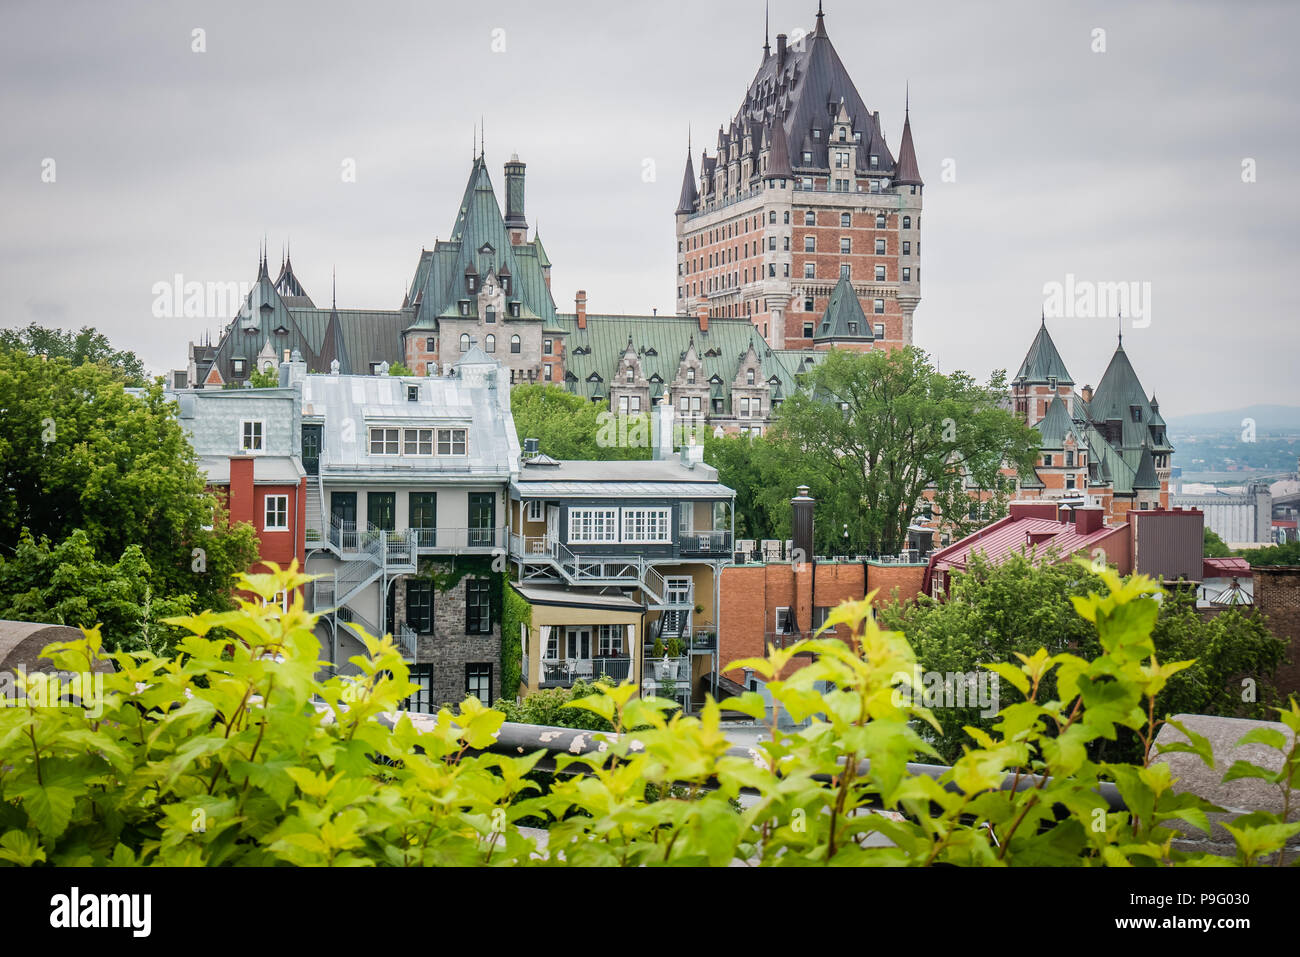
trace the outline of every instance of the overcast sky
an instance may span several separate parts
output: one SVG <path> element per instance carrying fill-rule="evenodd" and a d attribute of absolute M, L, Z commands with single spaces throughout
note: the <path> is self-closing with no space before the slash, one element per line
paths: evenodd
<path fill-rule="evenodd" d="M 593 312 L 671 313 L 675 294 L 674 215 L 690 124 L 698 151 L 736 110 L 762 55 L 762 1 L 677 3 L 201 2 L 179 4 L 5 1 L 0 24 L 0 325 L 95 326 L 157 371 L 184 366 L 186 343 L 230 318 L 154 317 L 155 283 L 252 281 L 264 233 L 277 267 L 283 242 L 291 241 L 295 269 L 318 305 L 329 303 L 331 269 L 337 266 L 339 306 L 397 309 L 423 247 L 448 236 L 472 157 L 473 126 L 486 117 L 486 156 L 501 199 L 502 165 L 515 151 L 527 164 L 527 213 L 553 260 L 553 294 L 562 312 L 584 288 Z M 1125 321 L 1125 347 L 1166 417 L 1265 402 L 1297 404 L 1298 116 L 1300 12 L 1290 3 L 868 3 L 827 0 L 826 29 L 896 153 L 909 82 L 914 137 L 925 187 L 922 285 L 914 338 L 948 371 L 1016 370 L 1036 330 L 1046 282 L 1150 282 L 1149 325 Z M 1059 318 L 1048 324 L 1075 380 L 1096 384 L 1115 346 L 1115 318 Z M 772 35 L 814 25 L 815 0 L 773 0 Z M 1254 160 L 1256 182 L 1243 182 L 1244 160 Z M 355 182 L 343 182 L 346 161 L 355 161 Z M 192 52 L 198 28 L 207 51 Z"/>

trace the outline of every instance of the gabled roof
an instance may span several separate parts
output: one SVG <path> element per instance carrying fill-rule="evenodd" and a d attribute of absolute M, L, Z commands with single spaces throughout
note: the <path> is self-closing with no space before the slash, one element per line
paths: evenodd
<path fill-rule="evenodd" d="M 814 331 L 814 341 L 851 339 L 870 341 L 874 339 L 873 327 L 865 315 L 860 302 L 848 279 L 841 277 L 833 289 L 826 310 Z"/>
<path fill-rule="evenodd" d="M 1016 375 L 1017 380 L 1022 378 L 1028 383 L 1039 383 L 1046 384 L 1050 378 L 1055 378 L 1059 384 L 1073 385 L 1074 383 L 1047 329 L 1044 317 L 1038 331 Z"/>

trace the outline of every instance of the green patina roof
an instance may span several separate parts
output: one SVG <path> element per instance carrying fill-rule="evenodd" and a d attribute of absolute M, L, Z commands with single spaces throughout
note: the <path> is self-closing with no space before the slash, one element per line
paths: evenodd
<path fill-rule="evenodd" d="M 1074 422 L 1061 397 L 1057 394 L 1050 404 L 1044 417 L 1033 427 L 1039 432 L 1041 439 L 1041 448 L 1051 450 L 1064 448 L 1066 435 L 1075 430 Z"/>
<path fill-rule="evenodd" d="M 832 291 L 826 310 L 815 329 L 814 341 L 833 340 L 860 340 L 869 341 L 874 338 L 871 324 L 864 313 L 861 304 L 848 279 L 841 277 Z"/>
<path fill-rule="evenodd" d="M 1099 424 L 1118 420 L 1120 427 L 1118 446 L 1136 471 L 1140 460 L 1140 451 L 1144 443 L 1150 445 L 1154 451 L 1163 452 L 1173 451 L 1164 434 L 1164 422 L 1156 414 L 1120 342 L 1087 407 L 1092 421 Z M 1141 411 L 1141 421 L 1134 422 L 1132 411 L 1135 407 Z"/>
<path fill-rule="evenodd" d="M 1016 376 L 1030 383 L 1047 383 L 1050 378 L 1055 378 L 1059 384 L 1075 384 L 1054 344 L 1043 320 L 1039 330 Z"/>
<path fill-rule="evenodd" d="M 730 388 L 751 345 L 759 360 L 759 380 L 766 381 L 776 378 L 770 394 L 778 398 L 788 397 L 799 387 L 795 376 L 804 370 L 805 358 L 813 365 L 824 359 L 824 353 L 813 350 L 771 350 L 748 319 L 711 319 L 707 332 L 702 332 L 695 317 L 587 314 L 586 329 L 578 329 L 576 314 L 557 314 L 557 323 L 565 333 L 566 386 L 572 391 L 589 398 L 604 398 L 630 338 L 645 377 L 650 383 L 652 397 L 672 386 L 688 348 L 693 344 L 701 363 L 703 384 L 710 385 L 710 397 L 723 399 L 725 413 L 730 411 Z M 594 372 L 602 381 L 589 381 Z"/>

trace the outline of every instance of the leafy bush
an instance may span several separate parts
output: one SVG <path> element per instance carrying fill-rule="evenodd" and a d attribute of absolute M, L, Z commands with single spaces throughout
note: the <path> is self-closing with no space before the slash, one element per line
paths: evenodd
<path fill-rule="evenodd" d="M 1091 761 L 1088 746 L 1127 727 L 1150 745 L 1160 725 L 1153 700 L 1189 662 L 1157 662 L 1151 636 L 1158 610 L 1152 581 L 1104 573 L 1104 592 L 1074 598 L 1075 609 L 1096 631 L 1101 653 L 1093 660 L 1042 650 L 992 668 L 1025 698 L 1005 706 L 992 730 L 968 729 L 973 743 L 939 778 L 909 773 L 908 761 L 936 753 L 917 731 L 918 721 L 937 727 L 931 712 L 899 694 L 898 675 L 909 675 L 916 658 L 902 634 L 883 630 L 872 620 L 871 597 L 835 608 L 826 626 L 847 625 L 855 641 L 815 639 L 738 664 L 766 677 L 771 696 L 797 720 L 813 719 L 799 734 L 773 733 L 747 756 L 732 754 L 712 699 L 699 717 L 665 716 L 672 702 L 637 697 L 634 685 L 606 686 L 566 703 L 634 733 L 580 737 L 601 742 L 599 751 L 556 756 L 559 775 L 545 794 L 528 778 L 542 754 L 484 754 L 507 716 L 472 699 L 415 723 L 404 714 L 391 729 L 377 719 L 416 689 L 392 640 L 369 638 L 355 678 L 316 679 L 321 649 L 304 608 L 244 603 L 239 610 L 172 620 L 189 633 L 175 658 L 115 653 L 120 672 L 107 678 L 101 711 L 20 704 L 0 710 L 0 859 L 17 864 L 306 865 L 725 865 L 737 860 L 766 865 L 840 864 L 1097 865 L 1183 863 L 1169 824 L 1180 819 L 1208 830 L 1209 803 L 1173 792 L 1168 768 L 1145 753 L 1140 764 Z M 1231 829 L 1243 865 L 1269 861 L 1300 826 L 1257 812 L 1237 819 Z M 1281 734 L 1267 728 L 1246 737 L 1284 752 L 1281 771 L 1236 765 L 1228 776 L 1260 776 L 1285 789 L 1300 777 L 1300 753 Z M 57 667 L 81 671 L 101 647 L 93 628 L 84 639 L 46 649 Z M 267 598 L 307 580 L 294 569 L 244 578 L 240 587 Z M 764 698 L 748 691 L 724 707 L 764 717 Z M 1129 810 L 1112 812 L 1095 788 L 1113 779 Z M 1212 759 L 1206 739 L 1185 730 L 1189 741 L 1164 747 Z M 799 652 L 813 652 L 812 663 L 780 681 L 776 676 Z M 545 848 L 517 823 L 550 820 Z M 1300 729 L 1300 706 L 1293 700 L 1280 716 L 1293 732 Z M 217 627 L 237 638 L 211 639 Z"/>

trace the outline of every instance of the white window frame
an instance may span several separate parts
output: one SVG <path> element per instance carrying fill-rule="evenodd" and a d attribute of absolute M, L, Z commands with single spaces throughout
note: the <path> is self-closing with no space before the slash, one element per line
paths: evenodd
<path fill-rule="evenodd" d="M 435 437 L 436 442 L 435 447 L 436 454 L 440 456 L 468 456 L 468 428 L 438 428 Z M 455 451 L 456 445 L 456 433 L 460 433 L 460 443 L 462 447 L 460 451 Z M 447 451 L 443 451 L 444 445 L 444 437 Z"/>
<path fill-rule="evenodd" d="M 781 634 L 786 632 L 786 626 L 791 625 L 791 609 L 787 606 L 777 606 L 774 610 L 774 633 Z"/>
<path fill-rule="evenodd" d="M 402 454 L 416 456 L 434 456 L 434 430 L 430 428 L 408 428 L 403 430 L 402 439 Z M 427 440 L 424 438 L 427 433 Z"/>
<path fill-rule="evenodd" d="M 635 507 L 621 509 L 622 542 L 632 544 L 671 544 L 672 540 L 671 507 Z"/>
<path fill-rule="evenodd" d="M 393 457 L 400 455 L 402 446 L 401 437 L 402 429 L 390 426 L 369 426 L 367 436 L 367 445 L 368 453 L 373 456 Z M 375 451 L 375 432 L 383 433 L 380 439 L 381 451 Z M 392 433 L 393 450 L 388 452 L 389 432 Z"/>
<path fill-rule="evenodd" d="M 526 520 L 530 522 L 540 522 L 544 520 L 544 502 L 539 499 L 526 501 Z"/>
<path fill-rule="evenodd" d="M 289 508 L 288 501 L 290 497 L 286 494 L 269 494 L 264 496 L 263 521 L 263 531 L 289 531 Z M 283 507 L 275 509 L 276 513 L 283 513 L 283 524 L 271 524 L 272 516 L 272 502 L 280 503 Z"/>
<path fill-rule="evenodd" d="M 265 443 L 266 433 L 265 420 L 241 420 L 240 427 L 240 449 L 246 452 L 265 452 Z M 256 426 L 255 434 L 250 434 L 248 426 Z M 248 444 L 251 438 L 257 440 L 255 445 Z"/>
<path fill-rule="evenodd" d="M 623 625 L 617 624 L 601 624 L 597 626 L 596 657 L 603 658 L 622 656 L 625 630 Z"/>
<path fill-rule="evenodd" d="M 571 508 L 568 512 L 569 533 L 568 542 L 575 544 L 614 544 L 618 543 L 619 513 L 618 508 Z"/>

